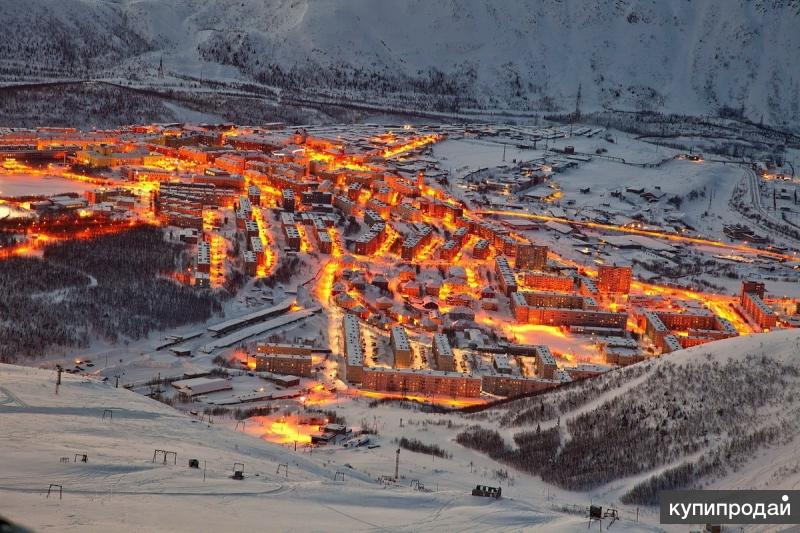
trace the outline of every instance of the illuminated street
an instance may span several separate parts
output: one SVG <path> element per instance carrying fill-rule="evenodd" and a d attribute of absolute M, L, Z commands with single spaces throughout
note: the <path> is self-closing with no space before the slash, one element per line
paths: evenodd
<path fill-rule="evenodd" d="M 455 127 L 388 128 L 360 127 L 285 131 L 231 126 L 204 132 L 194 144 L 168 145 L 179 132 L 164 131 L 162 144 L 139 140 L 135 132 L 120 130 L 105 134 L 102 150 L 87 143 L 57 164 L 44 165 L 10 158 L 3 163 L 2 176 L 27 180 L 32 190 L 49 176 L 77 186 L 82 195 L 2 198 L 18 215 L 2 222 L 15 241 L 1 251 L 3 258 L 41 254 L 48 244 L 62 240 L 94 238 L 144 224 L 165 227 L 173 241 L 182 243 L 195 260 L 182 272 L 167 273 L 172 280 L 204 290 L 225 291 L 244 285 L 251 306 L 271 292 L 293 300 L 288 316 L 322 312 L 305 325 L 278 330 L 265 342 L 240 333 L 259 326 L 244 322 L 227 333 L 249 356 L 232 360 L 252 371 L 301 372 L 304 392 L 289 399 L 305 408 L 329 404 L 354 391 L 365 398 L 408 399 L 452 408 L 480 404 L 491 398 L 537 392 L 702 343 L 791 325 L 792 317 L 765 310 L 763 285 L 744 283 L 741 294 L 693 285 L 662 282 L 626 258 L 625 247 L 686 246 L 700 257 L 791 266 L 797 253 L 707 237 L 692 232 L 663 230 L 641 222 L 618 224 L 568 215 L 559 205 L 570 197 L 552 163 L 518 162 L 520 187 L 509 178 L 499 185 L 481 170 L 457 178 L 433 158 L 437 145 L 458 146 L 463 132 Z M 467 208 L 483 200 L 472 194 L 469 201 L 458 195 L 490 184 L 504 195 L 544 181 L 547 185 L 536 203 L 522 209 Z M 309 443 L 314 430 L 289 411 L 257 419 L 265 439 L 283 443 Z M 39 144 L 50 149 L 84 141 L 84 133 L 72 132 Z M 282 354 L 291 330 L 306 343 Z M 205 341 L 210 354 L 227 344 Z M 792 298 L 771 299 L 786 310 Z M 147 127 L 148 135 L 158 134 L 158 127 Z M 619 235 L 647 240 L 621 241 Z"/>

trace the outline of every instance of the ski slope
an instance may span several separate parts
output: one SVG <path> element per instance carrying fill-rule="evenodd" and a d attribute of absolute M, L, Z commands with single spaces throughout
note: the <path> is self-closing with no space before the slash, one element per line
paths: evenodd
<path fill-rule="evenodd" d="M 252 531 L 498 530 L 562 524 L 565 518 L 513 498 L 496 501 L 470 496 L 467 491 L 416 492 L 405 486 L 387 488 L 321 454 L 319 458 L 300 454 L 231 429 L 205 423 L 145 397 L 95 381 L 65 375 L 57 396 L 53 371 L 0 365 L 0 508 L 0 515 L 38 531 L 122 532 L 163 531 Z M 152 463 L 154 449 L 177 451 L 177 464 Z M 245 480 L 230 479 L 234 462 L 245 463 Z M 50 483 L 63 485 L 63 499 L 45 496 Z M 88 463 L 73 462 L 74 454 L 88 454 Z M 278 464 L 288 464 L 288 476 L 276 474 Z M 200 459 L 200 469 L 190 469 L 187 465 L 190 458 Z M 334 483 L 332 479 L 337 471 L 345 472 L 345 481 Z M 104 409 L 113 409 L 113 420 L 102 420 Z"/>
<path fill-rule="evenodd" d="M 576 531 L 586 528 L 584 513 L 589 501 L 618 509 L 623 519 L 612 526 L 619 531 L 660 531 L 657 509 L 619 505 L 618 497 L 652 472 L 618 480 L 584 493 L 560 489 L 456 444 L 455 435 L 472 424 L 498 428 L 508 437 L 513 431 L 496 424 L 499 412 L 491 410 L 475 415 L 426 413 L 392 404 L 371 407 L 367 398 L 345 396 L 326 407 L 347 418 L 348 427 L 377 426 L 380 435 L 371 437 L 378 448 L 327 446 L 308 451 L 266 442 L 261 438 L 266 428 L 250 418 L 243 432 L 229 419 L 204 420 L 132 392 L 92 379 L 66 375 L 55 395 L 55 371 L 0 364 L 0 515 L 37 531 L 114 532 L 168 531 L 191 532 L 220 531 Z M 735 338 L 677 352 L 650 363 L 652 370 L 667 363 L 682 365 L 699 360 L 716 360 L 721 364 L 755 354 L 776 362 L 796 363 L 800 347 L 800 331 L 788 330 L 754 336 Z M 707 483 L 707 488 L 796 488 L 800 482 L 797 438 L 792 438 L 758 451 L 746 462 Z M 446 459 L 402 449 L 398 484 L 386 486 L 374 480 L 394 471 L 396 440 L 403 436 L 439 446 L 453 455 Z M 611 388 L 566 416 L 573 417 L 612 398 L 630 393 L 643 380 L 640 374 Z M 498 501 L 473 497 L 468 492 L 476 484 L 502 485 L 504 497 Z M 176 464 L 152 461 L 155 449 L 177 451 Z M 235 461 L 244 463 L 245 480 L 230 479 Z M 45 494 L 50 483 L 63 485 L 63 499 Z M 409 487 L 414 479 L 424 482 L 426 491 L 414 491 Z M 88 463 L 74 462 L 74 455 L 87 453 Z M 188 459 L 199 459 L 200 469 L 188 468 Z M 288 466 L 288 475 L 277 473 L 280 463 Z M 102 418 L 106 409 L 113 410 L 113 419 Z M 344 481 L 334 481 L 336 472 L 344 472 Z M 787 400 L 784 409 L 796 406 L 796 402 Z M 505 469 L 510 478 L 497 477 Z M 192 403 L 180 407 L 191 411 Z"/>

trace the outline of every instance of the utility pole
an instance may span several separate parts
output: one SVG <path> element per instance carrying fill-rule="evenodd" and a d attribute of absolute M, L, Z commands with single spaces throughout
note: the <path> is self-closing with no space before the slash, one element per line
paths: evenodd
<path fill-rule="evenodd" d="M 396 451 L 396 455 L 395 474 L 395 480 L 396 482 L 399 478 L 399 463 L 400 449 L 399 447 Z"/>
<path fill-rule="evenodd" d="M 56 384 L 55 393 L 57 396 L 61 381 L 61 377 L 63 370 L 64 369 L 60 366 L 62 365 L 57 365 L 57 380 Z"/>

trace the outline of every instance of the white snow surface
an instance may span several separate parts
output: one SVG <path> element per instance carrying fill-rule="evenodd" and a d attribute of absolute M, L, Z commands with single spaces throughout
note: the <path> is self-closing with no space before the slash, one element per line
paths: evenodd
<path fill-rule="evenodd" d="M 168 74 L 199 76 L 208 79 L 255 79 L 271 65 L 331 76 L 334 68 L 436 84 L 431 68 L 459 80 L 488 108 L 573 110 L 579 83 L 584 110 L 602 107 L 670 110 L 697 114 L 715 111 L 721 104 L 744 109 L 748 117 L 780 124 L 797 124 L 800 112 L 796 56 L 800 45 L 800 34 L 795 31 L 800 15 L 798 0 L 601 0 L 593 3 L 582 0 L 503 1 L 407 0 L 380 3 L 369 0 L 245 0 L 227 3 L 220 0 L 64 0 L 8 0 L 0 14 L 4 35 L 0 63 L 24 75 L 56 75 L 63 78 L 104 69 L 108 76 L 123 75 L 118 66 L 133 67 L 131 72 L 154 71 L 162 59 Z M 224 50 L 223 56 L 211 57 L 201 51 Z"/>
<path fill-rule="evenodd" d="M 557 514 L 522 500 L 509 498 L 498 501 L 472 497 L 467 489 L 432 492 L 411 491 L 406 482 L 390 489 L 373 482 L 364 473 L 339 464 L 327 454 L 305 455 L 227 428 L 205 423 L 135 393 L 92 380 L 66 375 L 56 396 L 55 372 L 0 364 L 0 515 L 38 531 L 122 532 L 161 531 L 323 531 L 516 530 L 546 525 L 569 531 L 578 519 Z M 177 465 L 151 462 L 155 448 L 177 451 Z M 230 478 L 234 462 L 244 462 L 246 480 L 238 481 Z M 63 485 L 63 499 L 45 494 L 50 483 Z M 345 483 L 331 481 L 336 471 L 345 471 Z M 288 477 L 276 474 L 278 464 L 288 464 Z M 72 462 L 75 454 L 88 454 L 88 463 Z M 187 465 L 190 458 L 200 459 L 200 469 L 190 469 Z M 113 420 L 101 420 L 104 409 L 113 409 Z M 394 464 L 387 460 L 382 469 L 389 472 Z"/>
<path fill-rule="evenodd" d="M 370 407 L 365 399 L 344 398 L 325 408 L 338 410 L 353 426 L 377 425 L 379 448 L 327 446 L 309 453 L 259 440 L 260 430 L 250 422 L 245 432 L 234 432 L 233 423 L 219 418 L 213 426 L 135 393 L 86 378 L 66 375 L 56 396 L 54 371 L 0 364 L 0 514 L 40 531 L 239 531 L 247 529 L 285 531 L 529 531 L 577 531 L 586 527 L 582 511 L 589 501 L 619 508 L 623 519 L 613 527 L 625 531 L 658 531 L 657 509 L 641 508 L 639 523 L 635 522 L 636 508 L 617 505 L 618 496 L 653 472 L 615 482 L 587 493 L 562 490 L 543 483 L 541 479 L 510 470 L 514 483 L 503 482 L 504 498 L 496 502 L 470 496 L 468 490 L 477 483 L 497 485 L 496 471 L 507 468 L 479 453 L 459 446 L 454 440 L 457 433 L 473 422 L 457 414 L 425 414 L 394 406 Z M 677 352 L 653 363 L 672 361 L 679 364 L 707 356 L 722 361 L 762 354 L 779 362 L 799 357 L 800 331 L 788 330 L 732 339 Z M 796 441 L 762 450 L 740 469 L 714 481 L 713 488 L 793 488 L 800 483 Z M 374 482 L 378 476 L 393 473 L 397 438 L 404 436 L 440 446 L 454 455 L 448 460 L 402 450 L 399 484 L 389 488 Z M 570 417 L 631 389 L 639 380 L 634 379 L 573 412 Z M 154 448 L 177 451 L 177 465 L 152 463 Z M 64 500 L 44 496 L 50 482 L 64 485 Z M 230 480 L 233 462 L 245 462 L 245 481 Z M 89 463 L 59 463 L 59 457 L 73 458 L 76 453 L 88 453 Z M 411 491 L 409 484 L 414 478 L 424 482 L 430 492 Z M 276 475 L 277 464 L 289 464 L 289 476 Z M 113 421 L 101 421 L 103 409 L 114 409 Z M 187 468 L 189 458 L 200 458 L 201 470 Z M 345 472 L 345 483 L 332 482 L 336 471 Z M 480 424 L 493 425 L 491 412 Z M 206 481 L 201 468 L 207 463 Z"/>

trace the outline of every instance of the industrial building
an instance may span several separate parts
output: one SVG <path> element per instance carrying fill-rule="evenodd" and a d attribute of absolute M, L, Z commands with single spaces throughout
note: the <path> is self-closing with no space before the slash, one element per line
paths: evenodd
<path fill-rule="evenodd" d="M 221 378 L 215 378 L 199 377 L 197 378 L 186 379 L 172 382 L 172 386 L 178 390 L 182 395 L 190 397 L 205 394 L 232 389 L 232 385 L 230 380 Z"/>

